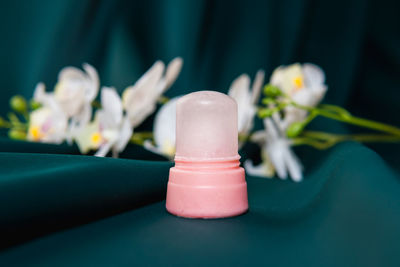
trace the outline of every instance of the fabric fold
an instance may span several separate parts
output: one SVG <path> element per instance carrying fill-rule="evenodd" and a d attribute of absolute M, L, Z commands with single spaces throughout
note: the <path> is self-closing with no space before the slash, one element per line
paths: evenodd
<path fill-rule="evenodd" d="M 7 246 L 54 231 L 84 223 L 100 218 L 162 200 L 165 196 L 166 183 L 168 178 L 168 171 L 171 166 L 170 162 L 149 161 L 105 158 L 99 158 L 91 156 L 15 153 L 0 153 L 0 224 L 1 246 Z"/>
<path fill-rule="evenodd" d="M 314 168 L 305 174 L 304 182 L 298 183 L 286 180 L 247 177 L 250 209 L 245 215 L 225 219 L 209 220 L 198 220 L 179 218 L 165 212 L 165 202 L 159 202 L 64 231 L 54 233 L 3 251 L 0 255 L 0 261 L 3 265 L 78 266 L 94 265 L 98 266 L 141 265 L 200 266 L 209 265 L 210 257 L 203 255 L 212 255 L 212 265 L 222 266 L 399 266 L 398 243 L 400 236 L 400 204 L 398 200 L 400 190 L 398 177 L 379 155 L 364 146 L 353 143 L 345 143 L 321 153 L 314 151 L 315 157 L 309 162 Z M 155 167 L 157 162 L 149 163 Z"/>

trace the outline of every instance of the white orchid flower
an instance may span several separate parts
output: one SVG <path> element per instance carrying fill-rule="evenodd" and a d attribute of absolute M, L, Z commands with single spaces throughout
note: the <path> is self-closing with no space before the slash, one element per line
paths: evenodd
<path fill-rule="evenodd" d="M 154 153 L 162 155 L 172 160 L 175 154 L 176 122 L 176 107 L 179 97 L 175 97 L 162 106 L 155 116 L 153 131 L 154 135 L 154 141 L 155 145 L 149 140 L 144 141 L 144 147 L 148 150 Z"/>
<path fill-rule="evenodd" d="M 259 99 L 261 88 L 264 82 L 264 78 L 265 74 L 263 70 L 259 70 L 257 73 L 251 89 L 250 88 L 250 78 L 247 74 L 243 74 L 237 78 L 233 81 L 227 94 L 236 100 L 238 108 L 238 131 L 240 136 L 247 136 L 250 132 L 253 127 L 254 117 L 256 113 L 257 109 L 257 103 Z"/>
<path fill-rule="evenodd" d="M 46 93 L 45 91 L 45 87 L 44 83 L 41 82 L 36 85 L 33 96 L 33 100 L 34 100 L 44 106 L 54 105 L 55 102 L 59 107 L 60 110 L 63 110 L 62 109 L 56 101 L 53 93 Z"/>
<path fill-rule="evenodd" d="M 83 64 L 84 72 L 77 68 L 73 67 L 65 67 L 59 72 L 58 81 L 55 87 L 54 94 L 57 101 L 69 117 L 74 117 L 83 113 L 87 108 L 90 112 L 91 102 L 94 100 L 98 93 L 99 87 L 99 79 L 98 74 L 95 68 L 88 64 Z"/>
<path fill-rule="evenodd" d="M 67 124 L 68 121 L 66 116 L 61 109 L 61 107 L 52 99 L 48 99 L 44 105 L 38 109 L 33 111 L 30 113 L 28 134 L 27 139 L 31 141 L 49 143 L 53 143 L 58 144 L 63 142 L 66 136 Z"/>
<path fill-rule="evenodd" d="M 307 63 L 301 65 L 297 63 L 289 66 L 282 66 L 276 69 L 273 73 L 270 80 L 271 84 L 278 87 L 295 102 L 298 104 L 306 106 L 316 106 L 323 98 L 327 90 L 327 86 L 325 84 L 325 75 L 322 69 L 313 64 Z M 294 122 L 302 121 L 307 116 L 307 112 L 303 110 L 291 106 L 284 109 L 285 115 L 283 123 L 283 128 L 285 128 Z"/>
<path fill-rule="evenodd" d="M 302 180 L 302 166 L 299 160 L 292 150 L 290 140 L 286 138 L 284 134 L 280 131 L 280 127 L 274 124 L 281 122 L 276 120 L 274 121 L 267 117 L 264 121 L 265 130 L 257 132 L 253 135 L 252 140 L 262 145 L 262 155 L 263 161 L 259 166 L 254 166 L 252 160 L 247 160 L 244 164 L 246 170 L 250 175 L 271 177 L 274 173 L 274 169 L 280 179 L 286 179 L 289 175 L 293 181 L 298 182 Z"/>
<path fill-rule="evenodd" d="M 127 113 L 132 127 L 135 127 L 142 123 L 145 119 L 155 111 L 157 102 L 160 97 L 166 90 L 170 88 L 177 78 L 182 68 L 183 60 L 179 57 L 172 60 L 168 65 L 164 74 L 165 64 L 161 61 L 157 61 L 133 86 L 127 87 L 122 96 L 123 106 Z"/>
<path fill-rule="evenodd" d="M 95 119 L 93 122 L 85 126 L 79 134 L 77 135 L 76 140 L 81 153 L 86 153 L 91 149 L 97 149 L 95 156 L 104 157 L 111 149 L 113 153 L 113 157 L 117 157 L 118 153 L 122 152 L 128 143 L 132 134 L 132 128 L 127 117 L 123 115 L 122 102 L 118 94 L 114 88 L 103 87 L 101 91 L 101 102 L 102 108 L 96 112 Z"/>
<path fill-rule="evenodd" d="M 88 64 L 83 64 L 84 72 L 77 68 L 73 67 L 65 67 L 59 72 L 58 79 L 54 92 L 46 94 L 44 84 L 40 83 L 36 87 L 34 95 L 35 100 L 42 104 L 46 104 L 51 98 L 55 99 L 69 119 L 71 119 L 69 125 L 69 133 L 67 137 L 70 140 L 73 136 L 80 128 L 85 126 L 90 120 L 92 113 L 91 103 L 97 96 L 99 88 L 99 79 L 98 74 L 95 68 Z"/>

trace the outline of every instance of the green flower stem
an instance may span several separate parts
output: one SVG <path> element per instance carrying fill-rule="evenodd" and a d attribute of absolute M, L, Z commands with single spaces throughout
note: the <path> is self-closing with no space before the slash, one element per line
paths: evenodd
<path fill-rule="evenodd" d="M 239 142 L 245 143 L 249 141 L 251 136 L 251 134 L 239 134 L 238 137 Z"/>
<path fill-rule="evenodd" d="M 11 128 L 12 126 L 13 125 L 9 122 L 5 120 L 2 120 L 0 124 L 0 128 Z"/>
<path fill-rule="evenodd" d="M 9 120 L 10 120 L 11 123 L 20 123 L 20 121 L 15 113 L 11 112 L 10 111 L 7 115 Z"/>
<path fill-rule="evenodd" d="M 318 116 L 318 113 L 313 111 L 311 111 L 307 117 L 302 123 L 304 124 L 304 127 L 303 128 L 308 124 L 315 118 Z"/>
<path fill-rule="evenodd" d="M 153 133 L 151 132 L 139 132 L 137 133 L 133 133 L 131 137 L 130 142 L 131 143 L 139 145 L 143 145 L 144 141 L 153 138 Z"/>
<path fill-rule="evenodd" d="M 267 105 L 265 106 L 271 105 L 275 105 L 277 102 L 277 100 L 273 98 L 267 97 L 262 99 L 262 104 Z"/>
<path fill-rule="evenodd" d="M 14 128 L 20 130 L 24 130 L 25 132 L 28 128 L 28 124 L 26 123 L 21 122 L 18 118 L 16 114 L 12 112 L 11 112 L 9 113 L 8 114 L 9 122 L 8 126 L 11 126 L 7 128 Z"/>
<path fill-rule="evenodd" d="M 364 134 L 344 135 L 334 134 L 322 132 L 314 131 L 304 131 L 301 137 L 292 139 L 293 145 L 309 145 L 315 148 L 320 149 L 326 149 L 331 147 L 335 145 L 340 142 L 346 141 L 369 142 L 373 143 L 380 142 L 385 142 L 400 143 L 400 136 L 389 135 L 375 134 Z"/>
<path fill-rule="evenodd" d="M 298 104 L 294 102 L 290 103 L 296 107 L 306 110 L 310 112 L 315 112 L 319 115 L 322 116 L 339 121 L 359 126 L 388 133 L 389 134 L 397 136 L 400 136 L 400 128 L 386 124 L 378 122 L 357 117 L 353 116 L 349 114 L 345 115 L 339 115 L 328 110 L 319 108 L 304 106 Z"/>
<path fill-rule="evenodd" d="M 0 124 L 0 128 L 14 129 L 18 130 L 27 131 L 28 127 L 28 124 L 26 123 L 14 123 L 16 122 L 11 123 L 7 121 L 3 121 L 1 125 Z"/>
<path fill-rule="evenodd" d="M 164 96 L 160 96 L 158 100 L 158 101 L 160 104 L 164 104 L 168 102 L 170 99 L 169 98 Z"/>
<path fill-rule="evenodd" d="M 100 109 L 101 107 L 101 103 L 98 101 L 94 100 L 94 102 L 93 100 L 91 104 L 92 106 L 93 107 Z"/>
<path fill-rule="evenodd" d="M 21 113 L 21 114 L 26 122 L 29 123 L 29 114 L 28 110 L 26 110 Z"/>
<path fill-rule="evenodd" d="M 346 117 L 346 116 L 349 117 L 351 116 L 350 112 L 349 112 L 345 109 L 339 106 L 327 104 L 320 104 L 318 107 L 322 109 L 324 109 L 330 111 L 335 112 L 340 115 Z"/>
<path fill-rule="evenodd" d="M 257 111 L 257 113 L 260 118 L 264 118 L 272 116 L 274 113 L 279 112 L 289 105 L 289 103 L 280 103 L 277 105 L 271 104 L 270 103 L 268 107 L 259 107 Z"/>
<path fill-rule="evenodd" d="M 305 131 L 303 132 L 303 136 L 304 136 L 320 140 L 329 140 L 335 138 L 343 137 L 344 136 L 349 136 L 347 135 L 342 135 L 329 133 L 325 132 L 315 131 Z"/>
<path fill-rule="evenodd" d="M 329 148 L 335 144 L 337 144 L 331 141 L 321 141 L 310 138 L 300 137 L 295 138 L 291 139 L 293 147 L 294 146 L 304 145 L 308 145 L 310 146 L 317 149 L 322 150 Z"/>

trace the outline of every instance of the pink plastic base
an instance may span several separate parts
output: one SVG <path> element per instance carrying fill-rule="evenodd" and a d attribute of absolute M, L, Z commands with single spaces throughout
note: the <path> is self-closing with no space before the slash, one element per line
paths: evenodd
<path fill-rule="evenodd" d="M 248 210 L 248 200 L 244 169 L 239 167 L 221 169 L 217 168 L 213 169 L 183 168 L 177 166 L 170 169 L 170 173 L 167 191 L 166 206 L 168 212 L 178 216 L 190 218 L 217 218 L 230 217 L 242 214 Z"/>

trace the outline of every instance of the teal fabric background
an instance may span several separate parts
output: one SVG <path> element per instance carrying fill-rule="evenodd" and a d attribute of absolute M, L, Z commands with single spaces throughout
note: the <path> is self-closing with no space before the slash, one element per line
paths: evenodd
<path fill-rule="evenodd" d="M 400 168 L 399 145 L 362 145 L 354 143 L 345 143 L 323 152 L 307 148 L 295 149 L 306 167 L 304 183 L 287 181 L 248 177 L 250 212 L 239 217 L 221 220 L 188 220 L 169 215 L 164 208 L 165 188 L 171 163 L 137 146 L 130 145 L 120 159 L 100 158 L 79 155 L 77 147 L 64 144 L 60 146 L 8 140 L 3 130 L 0 146 L 0 265 L 82 266 L 93 265 L 214 265 L 329 266 L 400 266 L 400 260 Z M 79 66 L 86 61 L 98 69 L 102 85 L 114 85 L 120 92 L 135 81 L 158 59 L 168 61 L 178 55 L 184 58 L 184 67 L 179 79 L 166 95 L 173 96 L 206 89 L 226 92 L 232 80 L 243 72 L 253 75 L 261 67 L 269 75 L 276 66 L 298 62 L 314 62 L 325 70 L 329 88 L 325 102 L 344 106 L 357 115 L 400 126 L 399 90 L 400 86 L 400 5 L 394 1 L 318 1 L 314 0 L 248 1 L 123 1 L 29 0 L 0 2 L 0 78 L 1 84 L 0 115 L 7 115 L 9 97 L 18 93 L 30 98 L 37 81 L 44 81 L 49 89 L 53 88 L 59 69 L 68 65 Z M 312 128 L 338 132 L 348 132 L 360 130 L 321 119 L 312 124 Z M 240 152 L 243 158 L 258 156 L 257 146 L 248 145 Z M 152 129 L 151 117 L 139 129 Z"/>

